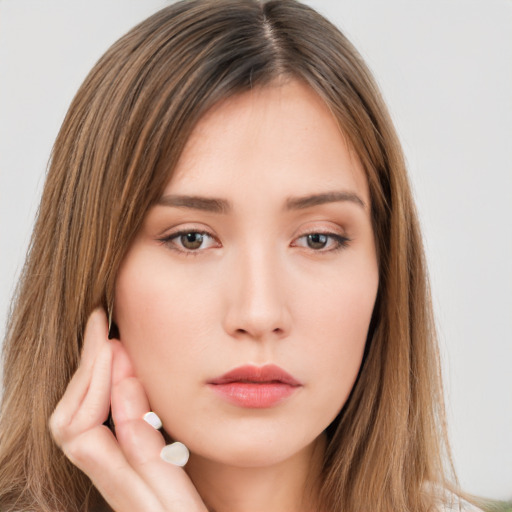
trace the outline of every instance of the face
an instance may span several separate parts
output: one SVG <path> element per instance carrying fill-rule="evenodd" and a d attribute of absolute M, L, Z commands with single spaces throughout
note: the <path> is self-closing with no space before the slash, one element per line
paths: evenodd
<path fill-rule="evenodd" d="M 185 443 L 193 454 L 231 465 L 256 466 L 285 460 L 314 442 L 340 411 L 352 388 L 360 366 L 378 285 L 377 260 L 371 223 L 368 185 L 361 165 L 325 104 L 311 89 L 293 80 L 283 84 L 256 89 L 225 101 L 206 114 L 197 125 L 159 203 L 151 208 L 121 267 L 116 284 L 115 315 L 121 339 L 146 390 L 152 409 L 160 416 L 168 435 Z"/>

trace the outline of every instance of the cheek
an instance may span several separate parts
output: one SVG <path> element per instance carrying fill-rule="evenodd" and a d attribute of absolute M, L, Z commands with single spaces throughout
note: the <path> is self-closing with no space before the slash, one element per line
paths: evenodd
<path fill-rule="evenodd" d="M 377 293 L 379 278 L 375 258 L 362 258 L 356 253 L 348 256 L 337 266 L 328 266 L 316 272 L 314 278 L 302 278 L 300 286 L 294 286 L 296 292 L 293 296 L 295 301 L 292 307 L 295 312 L 295 321 L 305 329 L 309 329 L 315 351 L 318 347 L 327 352 L 342 352 L 354 346 L 364 345 Z M 294 279 L 297 283 L 300 279 L 298 274 Z"/>
<path fill-rule="evenodd" d="M 369 325 L 378 288 L 378 275 L 376 267 L 368 266 L 361 267 L 351 266 L 350 271 L 336 272 L 336 278 L 322 279 L 323 286 L 308 286 L 306 292 L 297 297 L 296 309 L 303 342 L 300 349 L 303 353 L 302 360 L 310 363 L 313 370 L 312 382 L 319 400 L 313 406 L 312 413 L 328 415 L 331 421 L 336 416 L 348 397 L 358 374 L 365 348 Z M 326 286 L 325 283 L 335 283 Z"/>
<path fill-rule="evenodd" d="M 215 287 L 207 285 L 190 269 L 176 269 L 165 256 L 156 256 L 148 250 L 134 248 L 130 253 L 119 272 L 116 285 L 115 308 L 115 318 L 119 327 L 121 340 L 131 358 L 137 374 L 148 388 L 149 392 L 153 382 L 161 382 L 169 379 L 169 375 L 178 378 L 187 375 L 197 360 L 197 356 L 205 350 L 212 338 L 214 321 L 217 317 Z"/>

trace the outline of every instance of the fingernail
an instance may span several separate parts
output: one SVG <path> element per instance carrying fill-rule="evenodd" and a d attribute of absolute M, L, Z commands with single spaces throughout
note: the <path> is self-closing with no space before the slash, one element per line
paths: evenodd
<path fill-rule="evenodd" d="M 163 460 L 174 465 L 183 467 L 187 462 L 189 458 L 189 451 L 185 445 L 180 442 L 176 442 L 165 446 L 161 451 L 160 455 Z"/>
<path fill-rule="evenodd" d="M 161 428 L 162 428 L 162 422 L 156 413 L 152 412 L 147 412 L 143 417 L 144 421 L 145 421 L 157 430 Z"/>

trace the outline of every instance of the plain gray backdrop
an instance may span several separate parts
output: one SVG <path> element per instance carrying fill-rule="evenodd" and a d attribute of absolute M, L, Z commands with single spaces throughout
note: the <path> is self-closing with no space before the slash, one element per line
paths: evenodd
<path fill-rule="evenodd" d="M 406 154 L 425 239 L 442 351 L 451 440 L 461 484 L 467 491 L 498 499 L 512 499 L 512 0 L 312 0 L 307 2 L 336 23 L 359 49 L 375 75 L 392 114 Z M 2 339 L 10 299 L 26 251 L 44 179 L 46 165 L 54 139 L 67 108 L 81 81 L 107 47 L 136 23 L 169 3 L 163 0 L 0 0 L 0 335 Z"/>

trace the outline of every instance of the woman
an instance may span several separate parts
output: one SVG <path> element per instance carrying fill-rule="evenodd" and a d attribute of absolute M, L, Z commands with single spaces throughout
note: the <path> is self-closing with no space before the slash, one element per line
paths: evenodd
<path fill-rule="evenodd" d="M 289 0 L 265 3 L 226 0 L 180 2 L 154 15 L 117 42 L 96 65 L 75 97 L 57 140 L 35 230 L 6 341 L 4 402 L 1 422 L 0 501 L 3 510 L 119 510 L 383 510 L 426 510 L 449 505 L 444 489 L 450 488 L 443 464 L 449 453 L 444 428 L 441 384 L 421 240 L 400 147 L 377 88 L 356 51 L 337 29 L 309 8 Z M 191 450 L 184 469 L 174 464 L 182 446 Z M 106 427 L 110 407 L 114 426 Z"/>

